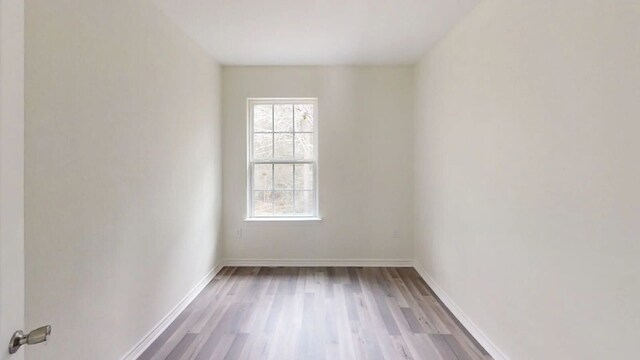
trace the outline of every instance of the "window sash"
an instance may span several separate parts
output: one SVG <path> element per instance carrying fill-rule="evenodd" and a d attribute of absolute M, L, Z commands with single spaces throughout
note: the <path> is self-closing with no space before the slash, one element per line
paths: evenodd
<path fill-rule="evenodd" d="M 283 160 L 277 159 L 279 160 L 255 160 L 251 162 L 254 164 L 314 164 L 317 162 L 314 160 L 302 160 L 304 159 L 296 160 L 295 159 L 289 160 Z"/>
<path fill-rule="evenodd" d="M 317 213 L 318 206 L 317 201 L 317 167 L 315 162 L 311 161 L 296 162 L 294 161 L 279 161 L 277 162 L 255 162 L 249 167 L 250 179 L 251 183 L 249 193 L 249 197 L 252 207 L 255 192 L 290 192 L 292 195 L 291 213 L 275 214 L 275 197 L 271 199 L 272 207 L 272 214 L 268 215 L 259 215 L 255 213 L 255 208 L 251 208 L 251 218 L 313 218 L 318 216 Z M 307 188 L 297 188 L 296 183 L 297 182 L 295 170 L 295 165 L 312 165 L 313 177 L 313 185 L 311 189 Z M 271 187 L 268 189 L 254 188 L 255 177 L 254 174 L 255 165 L 271 165 Z M 294 165 L 291 179 L 292 183 L 291 188 L 276 188 L 276 172 L 275 165 Z M 296 193 L 312 193 L 313 208 L 311 212 L 307 213 L 296 213 Z"/>
<path fill-rule="evenodd" d="M 259 218 L 264 219 L 275 218 L 294 218 L 298 219 L 311 218 L 316 218 L 319 216 L 318 191 L 318 165 L 317 161 L 318 147 L 318 108 L 316 99 L 297 99 L 248 99 L 248 129 L 247 134 L 248 138 L 247 145 L 247 214 L 249 218 Z M 275 131 L 275 112 L 272 108 L 272 131 L 254 131 L 254 107 L 257 105 L 280 105 L 278 104 L 290 105 L 296 105 L 301 104 L 313 106 L 313 131 L 296 131 L 295 126 L 295 118 L 292 131 Z M 275 159 L 254 159 L 254 134 L 290 134 L 311 134 L 313 137 L 313 157 L 310 159 L 295 159 L 295 143 L 293 144 L 294 148 L 293 158 Z M 302 190 L 295 189 L 295 172 L 293 176 L 293 190 L 281 190 L 275 189 L 274 176 L 275 165 L 290 164 L 294 165 L 305 164 L 313 165 L 313 190 L 306 189 Z M 258 191 L 292 191 L 293 212 L 290 214 L 276 214 L 272 213 L 268 215 L 257 215 L 254 206 L 254 193 Z M 254 190 L 254 165 L 268 165 L 272 165 L 272 190 Z M 312 196 L 313 206 L 312 213 L 306 214 L 295 214 L 296 206 L 295 200 L 297 192 L 311 192 Z M 272 157 L 275 156 L 275 141 L 272 144 Z M 275 198 L 272 198 L 272 207 L 275 202 Z"/>

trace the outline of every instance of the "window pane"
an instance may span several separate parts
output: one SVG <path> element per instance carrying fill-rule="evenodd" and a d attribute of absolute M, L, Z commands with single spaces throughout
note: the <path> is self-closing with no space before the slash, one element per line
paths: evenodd
<path fill-rule="evenodd" d="M 275 132 L 293 132 L 293 105 L 274 105 L 274 110 L 275 116 L 274 120 L 275 122 Z"/>
<path fill-rule="evenodd" d="M 309 104 L 296 104 L 295 107 L 295 132 L 313 132 L 313 105 Z"/>
<path fill-rule="evenodd" d="M 314 206 L 313 191 L 295 191 L 295 213 L 299 215 L 313 215 L 314 211 Z"/>
<path fill-rule="evenodd" d="M 273 191 L 253 191 L 253 199 L 254 215 L 259 216 L 268 216 L 273 214 Z"/>
<path fill-rule="evenodd" d="M 287 215 L 293 213 L 293 191 L 274 191 L 274 215 Z"/>
<path fill-rule="evenodd" d="M 253 121 L 254 125 L 254 132 L 271 132 L 273 129 L 273 105 L 254 105 L 254 117 Z"/>
<path fill-rule="evenodd" d="M 253 142 L 254 158 L 257 159 L 271 159 L 273 155 L 273 134 L 254 134 L 254 144 Z"/>
<path fill-rule="evenodd" d="M 273 168 L 271 164 L 256 164 L 253 171 L 254 181 L 253 190 L 273 190 L 273 178 L 272 174 Z"/>
<path fill-rule="evenodd" d="M 295 133 L 295 159 L 304 159 L 306 160 L 313 159 L 314 153 L 313 134 L 301 134 Z"/>
<path fill-rule="evenodd" d="M 313 164 L 295 164 L 295 190 L 313 190 L 314 177 L 313 168 Z"/>
<path fill-rule="evenodd" d="M 274 152 L 275 150 L 274 158 L 279 159 L 293 159 L 293 134 L 286 133 L 284 134 L 275 134 L 275 143 Z"/>
<path fill-rule="evenodd" d="M 312 216 L 316 214 L 316 180 L 315 133 L 315 105 L 311 103 L 294 104 L 300 100 L 277 100 L 270 104 L 266 98 L 251 104 L 252 123 L 250 144 L 252 151 L 250 155 L 251 167 L 250 192 L 252 208 L 249 212 L 254 216 L 262 217 Z"/>
<path fill-rule="evenodd" d="M 274 188 L 277 190 L 293 190 L 293 164 L 274 164 L 275 170 L 275 184 Z"/>

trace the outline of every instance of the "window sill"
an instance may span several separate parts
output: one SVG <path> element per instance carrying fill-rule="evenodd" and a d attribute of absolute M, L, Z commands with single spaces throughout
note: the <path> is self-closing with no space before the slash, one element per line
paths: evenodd
<path fill-rule="evenodd" d="M 291 218 L 245 218 L 244 220 L 245 222 L 260 223 L 283 223 L 287 222 L 296 223 L 321 223 L 323 218 L 317 217 L 311 217 L 297 218 L 293 217 Z"/>

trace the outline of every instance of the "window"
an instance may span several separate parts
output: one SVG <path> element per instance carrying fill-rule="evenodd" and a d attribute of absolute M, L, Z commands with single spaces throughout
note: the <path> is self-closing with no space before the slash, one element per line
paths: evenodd
<path fill-rule="evenodd" d="M 248 219 L 310 219 L 318 217 L 318 200 L 317 177 L 318 172 L 317 153 L 317 99 L 248 99 Z"/>

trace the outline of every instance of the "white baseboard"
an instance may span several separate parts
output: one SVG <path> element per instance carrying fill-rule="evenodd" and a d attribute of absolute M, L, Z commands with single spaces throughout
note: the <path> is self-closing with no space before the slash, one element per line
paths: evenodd
<path fill-rule="evenodd" d="M 392 260 L 384 259 L 298 259 L 227 259 L 223 261 L 224 266 L 255 267 L 261 266 L 268 267 L 353 267 L 413 267 L 413 260 L 394 259 Z"/>
<path fill-rule="evenodd" d="M 453 300 L 422 267 L 419 263 L 414 262 L 414 268 L 425 281 L 438 297 L 457 319 L 488 353 L 496 360 L 510 360 L 469 318 Z"/>
<path fill-rule="evenodd" d="M 134 360 L 138 358 L 168 327 L 186 308 L 218 273 L 224 266 L 222 262 L 221 262 L 211 270 L 186 296 L 154 327 L 128 352 L 120 359 L 125 360 Z"/>

